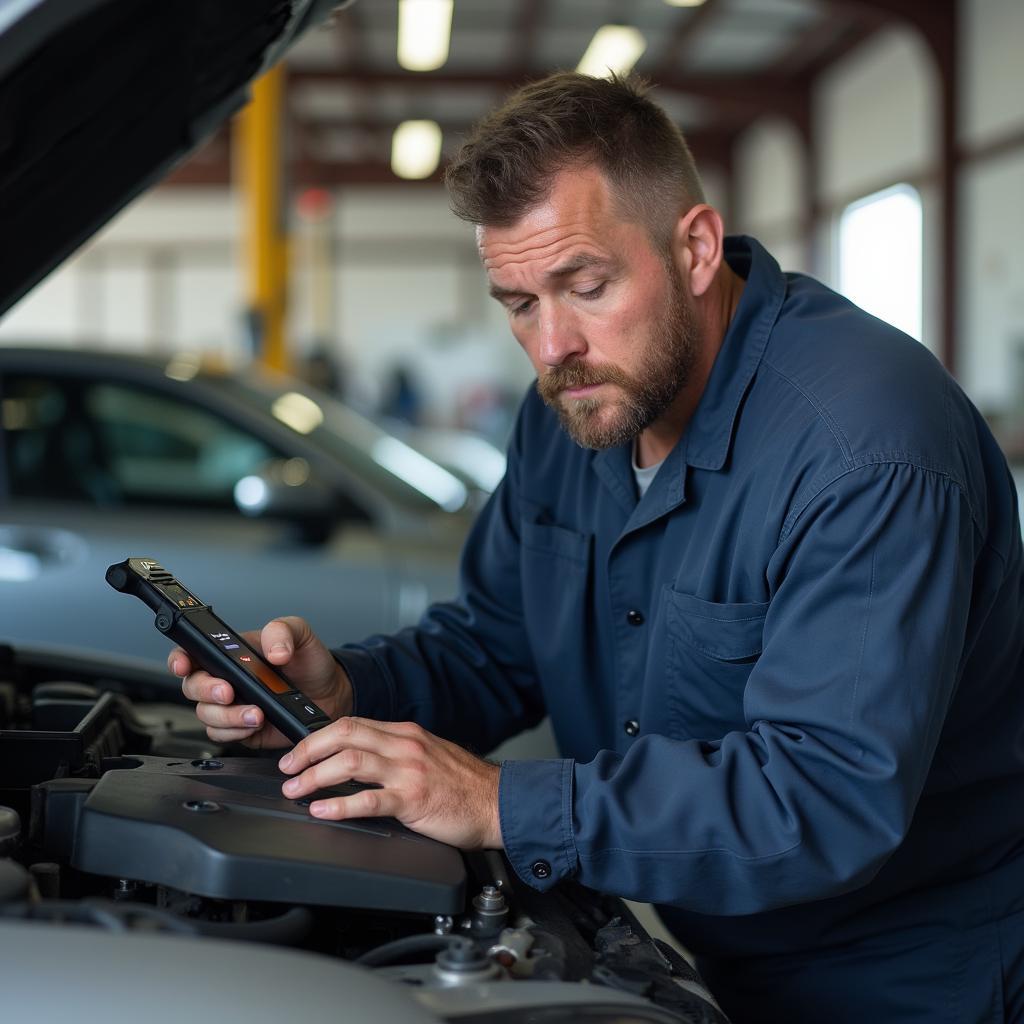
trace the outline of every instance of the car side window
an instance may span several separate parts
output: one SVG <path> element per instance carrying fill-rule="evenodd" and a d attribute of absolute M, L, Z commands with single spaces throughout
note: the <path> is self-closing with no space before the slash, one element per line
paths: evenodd
<path fill-rule="evenodd" d="M 7 377 L 4 390 L 4 410 L 11 494 L 15 498 L 75 500 L 110 506 L 172 504 L 178 507 L 233 508 L 233 487 L 240 478 L 259 469 L 266 462 L 280 455 L 267 444 L 206 409 L 133 387 L 77 380 Z"/>

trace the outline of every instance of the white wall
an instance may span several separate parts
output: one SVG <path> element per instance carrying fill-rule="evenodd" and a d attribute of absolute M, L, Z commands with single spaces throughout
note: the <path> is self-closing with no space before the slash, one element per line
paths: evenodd
<path fill-rule="evenodd" d="M 803 145 L 795 126 L 776 118 L 756 122 L 740 139 L 735 158 L 737 181 L 737 221 L 744 232 L 755 236 L 772 252 L 784 270 L 806 270 L 806 248 L 803 242 L 806 170 Z"/>
<path fill-rule="evenodd" d="M 1015 153 L 979 163 L 966 172 L 961 191 L 963 227 L 962 235 L 961 336 L 963 353 L 961 377 L 967 389 L 982 409 L 995 412 L 1019 409 L 1024 403 L 1024 245 L 1024 148 Z"/>
<path fill-rule="evenodd" d="M 1024 229 L 1024 149 L 1019 146 L 1009 151 L 967 161 L 960 175 L 962 265 L 959 334 L 963 354 L 961 380 L 983 410 L 1019 413 L 1024 403 Z M 1024 37 L 1024 4 L 1017 0 L 976 0 L 962 8 L 962 62 L 964 71 L 960 139 L 967 152 L 984 152 L 983 146 L 1024 131 L 1024 66 L 1019 49 Z"/>
<path fill-rule="evenodd" d="M 932 176 L 939 160 L 941 133 L 938 74 L 931 53 L 918 35 L 908 28 L 892 28 L 878 35 L 824 75 L 813 98 L 814 129 L 819 149 L 818 196 L 826 226 L 823 266 L 819 268 L 830 284 L 837 285 L 837 231 L 840 214 L 850 202 L 895 183 L 908 182 L 920 191 L 923 210 L 923 281 L 922 342 L 934 352 L 940 351 L 940 314 L 937 281 L 941 232 L 940 211 Z"/>
<path fill-rule="evenodd" d="M 987 142 L 1021 128 L 1024 123 L 1024 61 L 1020 55 L 1024 40 L 1024 4 L 1019 0 L 961 0 L 961 61 L 963 73 L 960 138 L 971 145 Z"/>
<path fill-rule="evenodd" d="M 909 29 L 890 29 L 870 40 L 823 76 L 813 98 L 814 130 L 819 143 L 819 200 L 830 207 L 843 205 L 882 186 L 903 180 L 913 179 L 932 169 L 939 150 L 938 81 L 931 55 L 917 35 Z"/>
<path fill-rule="evenodd" d="M 1024 65 L 1018 50 L 1024 38 L 1024 4 L 1017 0 L 961 0 L 960 60 L 961 64 L 960 142 L 966 156 L 959 169 L 961 264 L 958 375 L 980 406 L 995 411 L 1024 404 L 1024 249 L 1017 243 L 1024 230 L 1024 153 L 1020 148 L 986 156 L 983 148 L 1024 131 Z M 938 180 L 940 116 L 937 72 L 930 53 L 911 29 L 891 29 L 874 37 L 825 74 L 812 98 L 819 159 L 818 202 L 823 212 L 816 234 L 819 252 L 826 256 L 817 273 L 835 284 L 835 230 L 839 214 L 850 201 L 896 182 L 909 181 L 921 192 L 924 216 L 924 281 L 923 342 L 935 351 L 939 338 L 941 227 Z M 795 131 L 782 121 L 764 119 L 747 131 L 737 147 L 737 191 L 742 229 L 759 235 L 787 265 L 799 270 L 800 210 L 796 200 L 802 187 L 803 158 Z"/>

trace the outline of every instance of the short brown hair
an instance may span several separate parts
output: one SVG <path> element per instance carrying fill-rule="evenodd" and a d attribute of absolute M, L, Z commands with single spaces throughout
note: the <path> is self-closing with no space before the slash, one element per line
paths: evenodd
<path fill-rule="evenodd" d="M 478 123 L 445 174 L 452 212 L 471 223 L 496 227 L 510 226 L 547 197 L 555 173 L 575 165 L 594 165 L 607 177 L 621 211 L 629 218 L 646 224 L 653 239 L 665 242 L 679 214 L 705 198 L 691 153 L 680 131 L 661 108 L 648 97 L 649 83 L 637 78 L 596 78 L 573 72 L 559 72 L 516 90 L 503 105 Z"/>

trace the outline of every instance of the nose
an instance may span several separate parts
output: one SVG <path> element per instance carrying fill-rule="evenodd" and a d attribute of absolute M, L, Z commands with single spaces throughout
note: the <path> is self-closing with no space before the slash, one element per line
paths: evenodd
<path fill-rule="evenodd" d="M 586 349 L 586 342 L 571 311 L 566 309 L 555 301 L 546 305 L 542 303 L 539 312 L 539 342 L 538 357 L 543 364 L 549 366 L 558 366 L 572 356 L 581 355 Z"/>

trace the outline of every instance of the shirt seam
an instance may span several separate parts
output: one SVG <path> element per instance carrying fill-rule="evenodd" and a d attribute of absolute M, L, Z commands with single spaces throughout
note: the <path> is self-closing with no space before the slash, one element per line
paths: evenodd
<path fill-rule="evenodd" d="M 710 853 L 725 854 L 743 863 L 752 863 L 775 859 L 785 856 L 802 845 L 802 840 L 797 840 L 789 846 L 775 852 L 754 856 L 744 856 L 726 848 L 714 847 L 700 848 L 689 850 L 668 849 L 640 850 L 628 848 L 607 847 L 588 853 L 580 853 L 582 860 L 596 860 L 611 854 L 624 854 L 641 857 L 686 857 L 706 855 Z"/>
<path fill-rule="evenodd" d="M 838 424 L 817 398 L 773 364 L 766 356 L 761 360 L 765 367 L 774 373 L 796 391 L 812 408 L 828 428 L 834 439 L 838 448 L 846 463 L 848 468 L 852 465 L 854 458 L 849 440 Z"/>
<path fill-rule="evenodd" d="M 787 515 L 779 535 L 778 544 L 784 543 L 799 519 L 811 504 L 828 488 L 851 473 L 876 466 L 888 466 L 892 467 L 904 465 L 917 472 L 933 475 L 941 478 L 957 489 L 958 494 L 967 506 L 973 525 L 982 533 L 982 527 L 963 486 L 952 474 L 926 465 L 910 457 L 894 458 L 891 453 L 871 453 L 859 457 L 853 465 L 824 479 L 819 476 L 808 486 L 814 490 L 801 505 L 797 506 Z"/>

